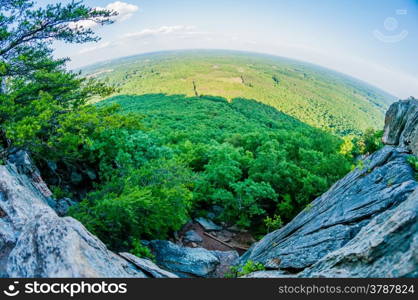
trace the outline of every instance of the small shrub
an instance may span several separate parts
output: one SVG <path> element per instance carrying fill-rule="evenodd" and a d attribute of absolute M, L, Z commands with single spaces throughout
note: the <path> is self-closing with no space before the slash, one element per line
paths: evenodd
<path fill-rule="evenodd" d="M 268 232 L 271 232 L 279 229 L 283 226 L 283 222 L 280 216 L 279 215 L 275 215 L 273 218 L 269 217 L 269 216 L 264 219 L 264 223 L 266 227 Z"/>
<path fill-rule="evenodd" d="M 64 190 L 58 186 L 51 186 L 50 189 L 52 193 L 54 198 L 56 199 L 71 198 L 73 197 L 73 195 L 72 193 L 65 190 Z"/>
<path fill-rule="evenodd" d="M 313 204 L 311 203 L 310 203 L 306 205 L 305 209 L 308 213 L 313 207 Z"/>
<path fill-rule="evenodd" d="M 230 268 L 230 273 L 229 271 L 226 275 L 225 273 L 225 278 L 235 278 L 242 277 L 255 272 L 259 271 L 263 271 L 265 270 L 265 266 L 263 264 L 255 262 L 249 260 L 245 265 L 241 266 L 235 266 Z"/>
<path fill-rule="evenodd" d="M 390 178 L 387 182 L 387 187 L 392 187 L 394 183 L 395 182 L 393 178 Z"/>
<path fill-rule="evenodd" d="M 383 134 L 384 132 L 380 130 L 381 131 L 377 131 L 373 129 L 368 129 L 361 138 L 358 142 L 358 148 L 360 149 L 360 153 L 363 154 L 370 154 L 375 152 L 381 149 L 384 145 L 382 141 Z"/>

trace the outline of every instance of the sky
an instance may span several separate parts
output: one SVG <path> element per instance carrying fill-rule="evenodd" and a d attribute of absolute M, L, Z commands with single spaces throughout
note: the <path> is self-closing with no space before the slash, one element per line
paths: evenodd
<path fill-rule="evenodd" d="M 88 23 L 82 25 L 92 27 L 102 39 L 97 43 L 74 45 L 55 43 L 55 56 L 60 57 L 68 57 L 72 60 L 68 67 L 77 68 L 97 62 L 124 56 L 164 50 L 193 49 L 230 49 L 265 53 L 292 58 L 320 65 L 353 76 L 382 89 L 399 98 L 418 97 L 418 0 L 240 0 L 126 0 L 122 1 L 102 0 L 84 0 L 87 5 L 115 10 L 120 12 L 113 25 L 102 27 L 98 27 Z M 39 5 L 56 2 L 51 0 L 38 0 Z"/>

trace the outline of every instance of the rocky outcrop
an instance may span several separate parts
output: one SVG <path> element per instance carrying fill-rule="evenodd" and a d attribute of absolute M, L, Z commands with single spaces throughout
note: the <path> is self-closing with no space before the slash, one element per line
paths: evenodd
<path fill-rule="evenodd" d="M 397 102 L 391 105 L 386 115 L 385 127 L 384 131 L 383 142 L 388 145 L 398 146 L 406 148 L 414 154 L 418 156 L 418 101 L 412 98 L 411 99 Z"/>
<path fill-rule="evenodd" d="M 418 260 L 416 249 L 417 237 L 417 222 L 416 211 L 418 207 L 417 193 L 413 193 L 418 187 L 415 172 L 407 161 L 408 156 L 415 151 L 414 144 L 417 139 L 417 101 L 409 100 L 396 103 L 391 106 L 386 121 L 384 142 L 393 146 L 386 146 L 366 159 L 362 165 L 338 182 L 326 193 L 314 201 L 311 206 L 303 211 L 293 220 L 283 228 L 268 235 L 252 247 L 241 259 L 241 264 L 249 260 L 263 263 L 269 269 L 280 270 L 286 274 L 294 274 L 304 271 L 297 276 L 341 276 L 352 277 L 375 276 L 417 276 Z"/>
<path fill-rule="evenodd" d="M 129 253 L 120 253 L 120 257 L 121 256 L 134 264 L 139 267 L 145 272 L 150 274 L 152 277 L 157 278 L 179 278 L 178 276 L 174 274 L 162 269 L 159 267 L 153 262 L 147 259 L 139 258 Z"/>
<path fill-rule="evenodd" d="M 82 224 L 71 218 L 64 218 L 58 217 L 54 210 L 48 205 L 45 190 L 39 190 L 38 184 L 33 184 L 33 180 L 30 176 L 26 175 L 24 170 L 19 170 L 13 163 L 6 166 L 0 166 L 0 208 L 3 213 L 0 219 L 0 258 L 2 262 L 0 271 L 2 277 L 147 277 L 138 267 L 108 250 L 104 244 L 86 230 Z"/>
<path fill-rule="evenodd" d="M 190 230 L 186 232 L 183 239 L 185 242 L 186 243 L 194 243 L 199 244 L 203 242 L 203 239 L 197 232 L 193 230 Z"/>
<path fill-rule="evenodd" d="M 418 277 L 418 190 L 416 190 L 408 199 L 397 207 L 387 211 L 375 217 L 350 241 L 343 247 L 329 254 L 311 267 L 307 269 L 298 276 L 302 277 L 359 277 L 363 278 L 376 277 L 383 277 L 387 278 L 400 277 Z"/>
<path fill-rule="evenodd" d="M 197 218 L 196 221 L 198 223 L 207 231 L 219 231 L 223 228 L 217 225 L 212 221 L 208 219 L 203 218 L 201 217 L 202 218 Z"/>
<path fill-rule="evenodd" d="M 266 236 L 242 257 L 242 261 L 250 260 L 263 263 L 266 267 L 276 269 L 287 269 L 293 272 L 298 271 L 310 266 L 329 253 L 345 245 L 366 225 L 377 215 L 403 202 L 417 187 L 414 172 L 406 160 L 407 154 L 398 149 L 388 146 L 368 158 L 364 163 L 364 167 L 358 168 L 337 183 L 326 193 L 314 201 L 310 207 L 301 213 L 285 227 Z"/>
<path fill-rule="evenodd" d="M 182 247 L 171 242 L 167 241 L 159 241 L 151 241 L 149 245 L 155 255 L 157 264 L 162 267 L 182 277 L 219 277 L 228 271 L 230 266 L 238 264 L 238 253 L 235 251 L 210 251 L 203 248 L 198 248 Z"/>

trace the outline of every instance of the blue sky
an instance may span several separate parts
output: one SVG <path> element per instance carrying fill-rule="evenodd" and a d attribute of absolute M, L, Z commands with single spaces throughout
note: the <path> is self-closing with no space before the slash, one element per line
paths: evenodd
<path fill-rule="evenodd" d="M 110 7 L 121 12 L 114 25 L 94 29 L 103 39 L 98 43 L 75 45 L 56 44 L 56 56 L 69 57 L 73 60 L 69 66 L 75 68 L 96 62 L 123 56 L 162 50 L 204 48 L 244 50 L 268 53 L 293 58 L 318 64 L 354 76 L 381 88 L 401 98 L 412 96 L 418 97 L 418 0 L 238 0 L 133 0 L 113 1 L 86 0 L 85 3 L 94 7 Z M 48 0 L 39 0 L 39 4 L 57 2 Z"/>

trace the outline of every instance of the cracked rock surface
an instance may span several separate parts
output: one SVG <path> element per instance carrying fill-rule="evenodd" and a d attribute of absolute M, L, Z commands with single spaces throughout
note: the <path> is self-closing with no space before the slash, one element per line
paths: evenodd
<path fill-rule="evenodd" d="M 39 190 L 38 185 L 34 184 L 31 177 L 24 173 L 20 173 L 16 165 L 10 164 L 6 166 L 0 166 L 0 206 L 2 213 L 0 220 L 0 259 L 1 263 L 0 272 L 0 277 L 122 277 L 146 277 L 144 273 L 135 265 L 109 251 L 103 243 L 87 231 L 81 223 L 71 218 L 60 218 L 48 204 L 45 195 L 45 190 Z"/>

